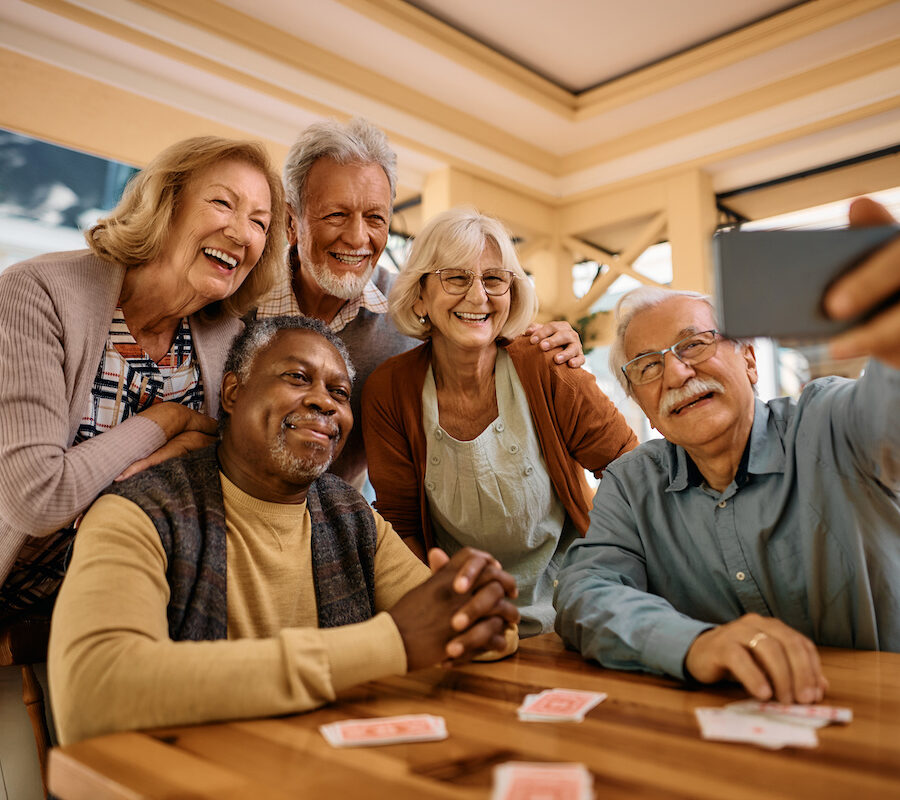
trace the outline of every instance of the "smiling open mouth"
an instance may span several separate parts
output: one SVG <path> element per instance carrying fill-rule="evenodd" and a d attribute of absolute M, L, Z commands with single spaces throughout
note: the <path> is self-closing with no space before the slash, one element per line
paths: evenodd
<path fill-rule="evenodd" d="M 678 415 L 684 410 L 691 407 L 700 402 L 713 396 L 714 392 L 710 392 L 695 398 L 689 402 L 675 408 L 671 413 L 673 415 Z"/>
<path fill-rule="evenodd" d="M 357 266 L 362 262 L 372 256 L 370 252 L 352 254 L 350 253 L 341 253 L 329 251 L 329 254 L 334 258 L 344 264 L 350 266 Z"/>
<path fill-rule="evenodd" d="M 203 253 L 208 257 L 230 270 L 236 268 L 238 264 L 238 260 L 226 253 L 220 250 L 212 248 L 203 248 Z"/>
<path fill-rule="evenodd" d="M 482 322 L 487 320 L 490 315 L 486 313 L 482 314 L 478 314 L 462 312 L 454 312 L 454 315 L 458 318 L 464 321 L 469 321 Z"/>

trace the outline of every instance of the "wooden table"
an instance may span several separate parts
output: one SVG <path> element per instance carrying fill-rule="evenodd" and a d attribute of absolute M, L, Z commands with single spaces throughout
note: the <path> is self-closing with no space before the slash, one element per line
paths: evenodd
<path fill-rule="evenodd" d="M 900 798 L 900 654 L 822 649 L 822 656 L 831 686 L 828 703 L 853 708 L 853 723 L 820 729 L 818 749 L 769 751 L 750 745 L 702 741 L 692 710 L 698 706 L 718 706 L 746 696 L 734 685 L 694 691 L 670 680 L 603 669 L 564 649 L 555 634 L 524 641 L 517 656 L 502 662 L 470 665 L 449 671 L 435 669 L 367 684 L 342 694 L 338 702 L 316 711 L 293 716 L 110 735 L 51 750 L 49 782 L 51 791 L 63 800 L 106 800 L 110 798 L 201 798 L 262 800 L 266 798 L 381 798 L 419 800 L 430 798 L 489 798 L 492 766 L 511 760 L 583 762 L 594 773 L 597 800 L 608 798 L 817 798 Z M 407 714 L 434 713 L 445 717 L 450 738 L 440 742 L 333 750 L 316 730 L 320 724 L 348 718 Z M 526 694 L 557 687 L 606 691 L 610 697 L 590 712 L 583 723 L 526 723 L 517 721 L 516 709 Z"/>

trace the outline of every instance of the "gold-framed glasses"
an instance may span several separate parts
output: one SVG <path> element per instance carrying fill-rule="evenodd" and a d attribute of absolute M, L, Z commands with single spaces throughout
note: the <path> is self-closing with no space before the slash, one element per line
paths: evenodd
<path fill-rule="evenodd" d="M 447 293 L 453 295 L 466 295 L 475 278 L 479 278 L 487 295 L 496 296 L 501 296 L 507 293 L 516 277 L 515 273 L 509 270 L 497 268 L 489 269 L 480 274 L 476 273 L 471 270 L 459 268 L 442 268 L 432 272 L 439 277 L 443 290 Z"/>
<path fill-rule="evenodd" d="M 650 383 L 660 378 L 664 370 L 665 355 L 670 352 L 683 363 L 690 366 L 700 363 L 710 358 L 715 354 L 720 336 L 718 330 L 712 329 L 687 336 L 664 350 L 642 354 L 624 364 L 621 368 L 626 377 L 632 385 L 641 385 Z"/>

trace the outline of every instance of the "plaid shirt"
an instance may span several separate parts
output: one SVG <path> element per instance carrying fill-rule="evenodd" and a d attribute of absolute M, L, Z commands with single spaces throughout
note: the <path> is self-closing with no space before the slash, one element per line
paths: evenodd
<path fill-rule="evenodd" d="M 155 403 L 173 401 L 200 412 L 203 408 L 204 396 L 198 361 L 193 358 L 193 345 L 188 319 L 182 319 L 168 353 L 157 364 L 144 352 L 129 331 L 120 308 L 116 308 L 110 327 L 109 336 L 94 382 L 90 398 L 73 443 L 77 444 L 104 432 Z M 0 619 L 30 608 L 42 608 L 55 594 L 64 574 L 71 544 L 79 519 L 63 529 L 46 537 L 29 537 L 18 556 L 10 574 L 0 590 Z"/>
<path fill-rule="evenodd" d="M 387 299 L 377 286 L 370 280 L 366 284 L 361 295 L 346 302 L 328 325 L 333 332 L 338 333 L 356 318 L 360 309 L 365 308 L 373 313 L 384 314 L 388 312 L 388 304 Z M 257 318 L 286 315 L 291 316 L 304 316 L 296 299 L 289 276 L 287 280 L 282 280 L 257 307 Z"/>
<path fill-rule="evenodd" d="M 198 363 L 193 357 L 193 344 L 187 318 L 181 320 L 169 351 L 158 363 L 153 361 L 135 341 L 128 328 L 120 308 L 116 308 L 110 327 L 109 337 L 95 380 L 87 408 L 75 437 L 76 444 L 110 429 L 121 422 L 154 404 L 162 402 L 177 402 L 199 412 L 203 409 L 204 396 Z"/>

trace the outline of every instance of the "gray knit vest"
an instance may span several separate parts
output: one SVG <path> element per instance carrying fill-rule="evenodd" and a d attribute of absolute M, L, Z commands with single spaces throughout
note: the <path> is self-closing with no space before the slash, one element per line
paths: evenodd
<path fill-rule="evenodd" d="M 227 551 L 224 503 L 215 445 L 162 463 L 108 488 L 107 493 L 121 496 L 137 504 L 154 523 L 167 557 L 167 580 L 171 589 L 167 614 L 170 638 L 174 640 L 211 640 L 227 638 Z M 363 621 L 374 616 L 374 558 L 377 534 L 372 513 L 364 498 L 335 475 L 325 474 L 310 486 L 307 498 L 312 530 L 311 551 L 319 627 L 334 627 Z"/>

